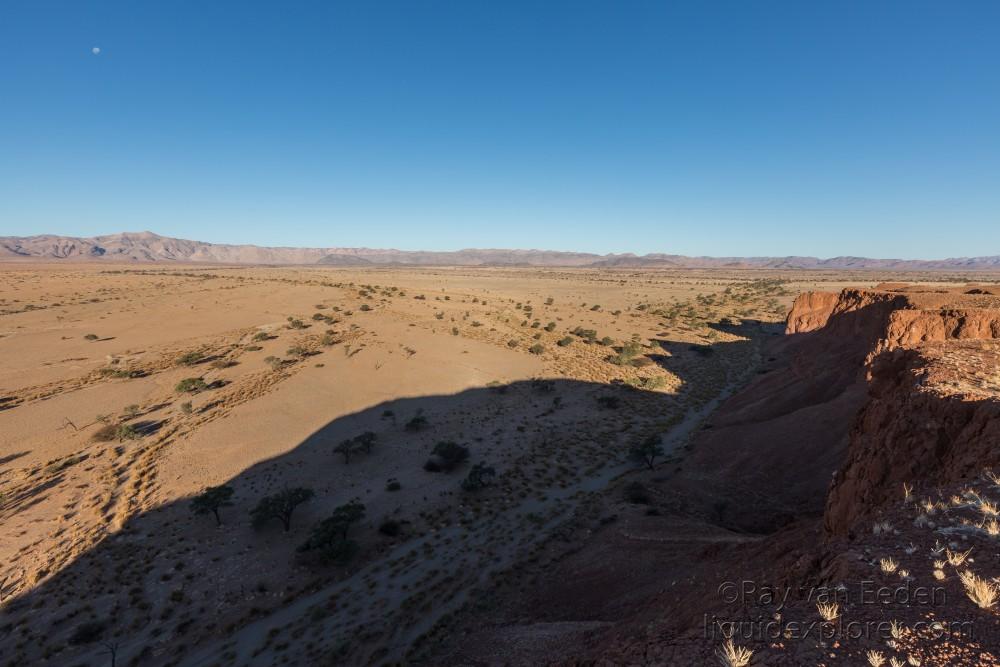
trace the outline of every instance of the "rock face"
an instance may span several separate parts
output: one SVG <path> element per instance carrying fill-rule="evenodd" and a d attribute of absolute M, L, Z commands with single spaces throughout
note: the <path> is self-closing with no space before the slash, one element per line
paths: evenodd
<path fill-rule="evenodd" d="M 821 365 L 836 364 L 860 370 L 868 390 L 850 430 L 845 462 L 835 474 L 827 499 L 824 527 L 829 536 L 844 536 L 856 522 L 876 514 L 889 502 L 901 498 L 903 483 L 914 486 L 942 484 L 973 476 L 985 466 L 1000 462 L 1000 374 L 1000 300 L 987 289 L 929 289 L 904 285 L 881 285 L 873 290 L 847 289 L 839 293 L 805 293 L 797 299 L 788 316 L 786 331 L 791 337 L 804 336 L 803 353 L 813 355 Z"/>
<path fill-rule="evenodd" d="M 846 536 L 860 520 L 872 518 L 903 497 L 903 484 L 911 485 L 918 496 L 934 496 L 933 488 L 978 477 L 985 468 L 997 468 L 1000 458 L 1000 342 L 993 340 L 952 340 L 927 343 L 915 349 L 900 347 L 879 356 L 871 364 L 870 398 L 852 427 L 847 459 L 831 485 L 823 525 L 830 536 Z M 979 327 L 952 331 L 994 333 L 996 329 Z"/>

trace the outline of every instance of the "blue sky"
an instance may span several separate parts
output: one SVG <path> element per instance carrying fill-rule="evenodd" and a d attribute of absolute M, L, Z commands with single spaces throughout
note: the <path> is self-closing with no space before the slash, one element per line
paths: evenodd
<path fill-rule="evenodd" d="M 994 2 L 493 2 L 476 1 L 333 2 L 5 0 L 0 8 L 0 236 L 51 233 L 82 235 L 144 230 L 207 241 L 279 245 L 395 247 L 409 249 L 509 247 L 721 255 L 857 255 L 912 258 L 1000 254 L 1000 3 Z"/>

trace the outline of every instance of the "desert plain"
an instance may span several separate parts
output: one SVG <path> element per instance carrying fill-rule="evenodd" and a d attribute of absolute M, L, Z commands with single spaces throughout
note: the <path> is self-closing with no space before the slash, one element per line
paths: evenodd
<path fill-rule="evenodd" d="M 750 495 L 726 496 L 745 478 L 738 455 L 720 463 L 718 442 L 698 461 L 697 438 L 711 438 L 715 412 L 743 388 L 774 373 L 785 357 L 774 351 L 795 298 L 805 292 L 868 289 L 892 279 L 944 292 L 992 282 L 989 276 L 774 270 L 415 267 L 299 267 L 19 262 L 0 265 L 0 663 L 9 665 L 536 664 L 583 659 L 581 646 L 629 614 L 632 631 L 655 619 L 649 600 L 684 581 L 715 581 L 714 564 L 745 561 L 745 549 L 802 518 L 822 515 L 824 498 L 812 492 L 830 477 L 824 454 L 784 453 L 765 466 L 774 475 L 806 455 L 807 472 L 788 471 L 780 493 L 758 487 L 766 512 L 741 516 Z M 262 498 L 302 490 L 288 516 L 254 521 Z M 192 512 L 194 498 L 215 486 L 232 489 L 215 514 Z M 323 520 L 343 516 L 335 552 L 323 548 Z M 651 441 L 648 462 L 634 454 Z M 608 665 L 635 661 L 621 652 Z M 672 614 L 689 603 L 679 593 Z"/>

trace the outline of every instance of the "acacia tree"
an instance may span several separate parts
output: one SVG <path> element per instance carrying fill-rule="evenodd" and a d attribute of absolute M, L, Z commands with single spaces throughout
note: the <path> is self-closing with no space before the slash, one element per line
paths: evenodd
<path fill-rule="evenodd" d="M 425 469 L 432 471 L 439 470 L 450 471 L 462 464 L 469 456 L 469 452 L 468 448 L 451 441 L 442 441 L 437 444 L 432 451 L 432 457 L 425 466 Z"/>
<path fill-rule="evenodd" d="M 314 495 L 314 491 L 308 488 L 299 487 L 290 489 L 286 489 L 276 494 L 262 498 L 251 512 L 253 525 L 259 528 L 272 520 L 277 519 L 282 522 L 285 532 L 290 530 L 292 514 L 297 507 L 311 499 Z"/>
<path fill-rule="evenodd" d="M 197 515 L 202 515 L 210 513 L 214 515 L 217 525 L 221 525 L 221 521 L 219 510 L 224 507 L 232 505 L 231 499 L 234 493 L 233 488 L 225 485 L 214 487 L 209 487 L 203 492 L 192 500 L 191 507 L 192 512 Z"/>
<path fill-rule="evenodd" d="M 664 454 L 664 452 L 659 435 L 653 435 L 640 442 L 634 444 L 630 450 L 630 454 L 633 459 L 643 463 L 652 471 L 654 468 L 655 460 Z"/>
<path fill-rule="evenodd" d="M 356 452 L 358 448 L 355 440 L 349 439 L 345 439 L 336 446 L 334 447 L 333 451 L 343 455 L 345 464 L 349 464 L 351 456 Z"/>
<path fill-rule="evenodd" d="M 367 431 L 354 438 L 354 442 L 360 447 L 364 449 L 366 453 L 370 454 L 372 448 L 377 438 L 376 433 L 369 431 Z"/>
<path fill-rule="evenodd" d="M 357 549 L 357 544 L 348 538 L 350 528 L 365 516 L 365 506 L 357 499 L 353 499 L 349 503 L 337 507 L 331 516 L 319 522 L 314 526 L 308 539 L 297 548 L 301 552 L 314 551 L 318 552 L 320 559 L 326 562 L 343 562 L 349 559 Z"/>

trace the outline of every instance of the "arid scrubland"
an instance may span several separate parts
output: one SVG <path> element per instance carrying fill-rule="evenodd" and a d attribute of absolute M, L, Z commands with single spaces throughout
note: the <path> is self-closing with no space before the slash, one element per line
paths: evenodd
<path fill-rule="evenodd" d="M 797 287 L 768 276 L 574 270 L 471 269 L 367 270 L 173 267 L 10 265 L 0 270 L 0 412 L 3 615 L 3 662 L 92 662 L 114 649 L 119 664 L 179 663 L 200 652 L 223 665 L 288 652 L 300 661 L 403 659 L 422 636 L 524 560 L 587 507 L 587 499 L 624 471 L 640 464 L 628 456 L 635 443 L 655 439 L 664 459 L 682 457 L 685 420 L 754 371 L 759 342 L 782 317 Z M 283 521 L 252 521 L 251 512 L 263 499 L 297 488 L 310 492 Z M 353 500 L 364 507 L 343 538 L 309 538 L 324 519 Z M 204 499 L 201 513 L 192 512 L 192 498 L 218 486 L 232 491 Z M 449 442 L 465 452 L 454 465 L 437 465 Z"/>
<path fill-rule="evenodd" d="M 775 370 L 769 346 L 782 335 L 787 308 L 802 290 L 866 284 L 860 277 L 796 272 L 425 268 L 328 269 L 14 264 L 0 267 L 0 605 L 0 664 L 117 665 L 375 664 L 449 662 L 476 644 L 498 661 L 504 634 L 476 635 L 481 625 L 528 612 L 545 618 L 552 598 L 532 598 L 537 578 L 585 590 L 593 563 L 573 569 L 573 552 L 603 530 L 645 551 L 628 577 L 647 572 L 655 548 L 657 577 L 696 576 L 689 547 L 720 549 L 759 541 L 737 509 L 712 496 L 716 484 L 735 484 L 688 466 L 693 436 L 713 429 L 713 410 L 740 387 Z M 510 642 L 532 644 L 510 660 L 531 664 L 535 651 L 605 627 L 607 622 L 565 614 L 511 630 Z M 991 588 L 972 570 L 959 583 L 987 607 Z M 866 562 L 892 557 L 913 574 L 919 567 L 881 543 Z M 740 658 L 741 644 L 710 648 Z M 660 488 L 668 476 L 682 481 L 671 490 Z M 818 612 L 832 617 L 850 610 L 827 608 Z M 984 514 L 984 535 L 997 524 Z"/>

